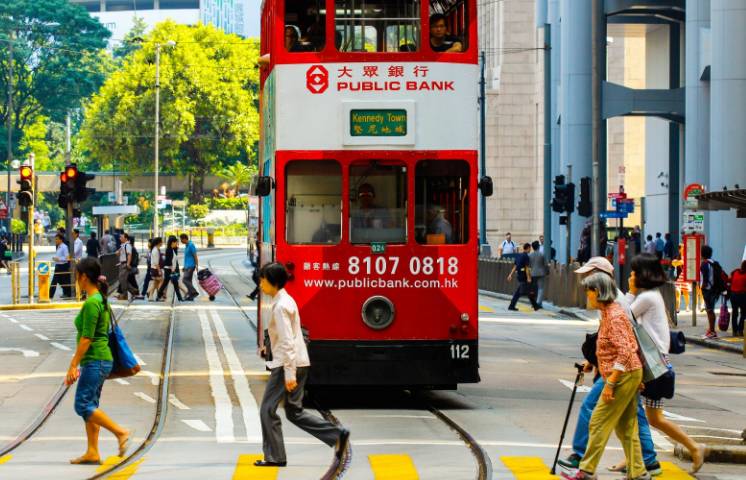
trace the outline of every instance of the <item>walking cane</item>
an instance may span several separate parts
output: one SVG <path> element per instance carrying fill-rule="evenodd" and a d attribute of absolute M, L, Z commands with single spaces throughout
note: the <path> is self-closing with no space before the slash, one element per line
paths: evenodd
<path fill-rule="evenodd" d="M 559 457 L 564 439 L 569 418 L 578 386 L 583 380 L 583 365 L 576 363 L 574 365 L 578 372 L 576 377 L 571 396 L 566 416 L 564 422 L 558 447 L 551 470 L 553 476 L 556 472 L 556 467 Z"/>

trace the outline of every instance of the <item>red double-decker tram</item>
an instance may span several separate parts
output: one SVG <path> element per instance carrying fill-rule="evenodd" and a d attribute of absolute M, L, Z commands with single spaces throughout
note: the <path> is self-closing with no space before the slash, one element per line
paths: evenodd
<path fill-rule="evenodd" d="M 459 383 L 478 382 L 477 225 L 477 196 L 491 194 L 491 179 L 479 175 L 477 159 L 478 125 L 477 98 L 478 76 L 476 0 L 308 0 L 265 0 L 263 6 L 261 99 L 262 135 L 260 146 L 260 262 L 281 261 L 293 275 L 286 288 L 299 305 L 302 322 L 310 335 L 311 384 L 329 386 L 370 385 L 452 389 Z M 271 303 L 263 298 L 259 310 L 260 341 Z"/>

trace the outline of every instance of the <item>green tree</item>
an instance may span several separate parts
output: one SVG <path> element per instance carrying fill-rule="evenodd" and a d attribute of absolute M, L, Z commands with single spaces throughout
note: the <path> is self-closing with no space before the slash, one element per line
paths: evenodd
<path fill-rule="evenodd" d="M 229 181 L 230 185 L 235 188 L 237 193 L 240 193 L 242 188 L 249 186 L 252 180 L 258 173 L 258 168 L 254 165 L 247 165 L 242 162 L 238 162 L 227 167 L 217 175 Z"/>
<path fill-rule="evenodd" d="M 15 132 L 13 140 L 14 150 L 24 137 L 23 132 L 30 125 L 37 131 L 31 133 L 32 138 L 39 130 L 39 117 L 43 116 L 52 121 L 61 122 L 70 110 L 78 108 L 82 99 L 97 91 L 107 74 L 104 48 L 111 33 L 80 6 L 71 4 L 68 0 L 3 0 L 0 5 L 0 90 L 3 94 L 0 106 L 0 146 L 5 152 L 7 135 L 6 124 L 9 115 Z M 13 112 L 9 111 L 7 100 L 8 82 L 11 60 L 13 68 Z M 10 53 L 12 44 L 12 60 Z"/>
<path fill-rule="evenodd" d="M 143 39 L 147 28 L 147 24 L 142 17 L 135 17 L 133 23 L 132 29 L 126 34 L 121 44 L 113 50 L 113 56 L 117 59 L 124 59 L 140 48 L 139 44 Z"/>
<path fill-rule="evenodd" d="M 209 214 L 209 206 L 202 204 L 192 204 L 187 207 L 187 212 L 190 218 L 196 221 L 201 220 Z"/>
<path fill-rule="evenodd" d="M 258 56 L 257 42 L 225 33 L 211 26 L 184 26 L 168 21 L 158 25 L 144 40 L 141 48 L 125 59 L 122 69 L 111 76 L 87 106 L 81 136 L 82 145 L 93 159 L 104 167 L 118 164 L 127 166 L 130 174 L 153 171 L 155 87 L 155 44 L 161 44 L 161 124 L 160 155 L 162 171 L 189 175 L 191 200 L 199 201 L 203 194 L 205 176 L 211 172 L 219 172 L 227 165 L 248 156 L 248 149 L 258 138 L 258 115 L 254 101 L 257 95 L 258 71 L 254 66 Z M 176 42 L 175 48 L 165 46 L 170 39 Z"/>

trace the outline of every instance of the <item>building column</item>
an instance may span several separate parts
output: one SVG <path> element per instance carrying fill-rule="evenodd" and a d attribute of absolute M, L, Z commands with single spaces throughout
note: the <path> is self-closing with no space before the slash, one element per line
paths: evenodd
<path fill-rule="evenodd" d="M 561 36 L 562 24 L 560 14 L 560 0 L 549 0 L 548 11 L 548 19 L 552 27 L 551 34 L 551 41 L 552 49 L 550 53 L 552 94 L 551 99 L 551 120 L 552 166 L 552 177 L 560 173 L 561 167 L 560 159 L 561 139 L 561 129 L 558 120 L 560 115 L 559 108 L 559 101 L 561 82 L 560 72 L 561 66 Z M 550 204 L 551 198 L 545 199 L 544 211 L 551 216 L 552 246 L 557 252 L 557 259 L 560 259 L 560 238 L 564 238 L 564 228 L 559 226 L 559 215 L 552 211 Z"/>
<path fill-rule="evenodd" d="M 711 129 L 709 190 L 714 191 L 739 184 L 742 188 L 746 187 L 746 136 L 743 131 L 746 119 L 746 2 L 730 0 L 711 0 L 712 55 L 711 70 Z M 746 238 L 746 219 L 737 219 L 734 209 L 726 212 L 711 212 L 707 220 L 708 242 L 714 249 L 714 257 L 720 261 L 724 269 L 729 272 L 740 264 Z"/>
<path fill-rule="evenodd" d="M 708 82 L 701 80 L 701 69 L 702 41 L 706 34 L 703 30 L 710 27 L 710 0 L 686 0 L 685 63 L 685 110 L 686 114 L 685 137 L 684 184 L 696 183 L 709 184 L 710 131 L 710 86 Z"/>
<path fill-rule="evenodd" d="M 567 175 L 567 165 L 572 165 L 572 180 L 577 186 L 581 177 L 592 175 L 592 156 L 591 63 L 591 0 L 560 0 L 561 32 L 561 47 L 560 52 L 561 74 L 560 104 L 561 108 L 560 145 L 560 169 L 555 173 Z M 570 252 L 572 257 L 576 256 L 579 245 L 580 235 L 587 219 L 574 213 L 572 216 Z M 560 261 L 566 263 L 566 230 L 562 228 L 555 243 Z"/>

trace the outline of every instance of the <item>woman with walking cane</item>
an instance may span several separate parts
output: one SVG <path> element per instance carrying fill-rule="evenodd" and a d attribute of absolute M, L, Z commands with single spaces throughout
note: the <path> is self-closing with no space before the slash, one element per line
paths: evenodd
<path fill-rule="evenodd" d="M 588 447 L 576 473 L 572 474 L 562 474 L 563 478 L 571 480 L 592 480 L 596 478 L 595 473 L 612 431 L 615 431 L 623 446 L 628 468 L 628 478 L 635 480 L 648 480 L 652 477 L 646 470 L 643 462 L 638 430 L 637 413 L 638 394 L 643 375 L 642 364 L 638 355 L 638 347 L 635 334 L 624 310 L 616 301 L 617 289 L 613 279 L 604 273 L 594 273 L 583 281 L 587 299 L 587 308 L 600 310 L 601 315 L 597 346 L 598 369 L 605 383 L 601 396 L 602 401 L 597 404 L 590 421 Z"/>
<path fill-rule="evenodd" d="M 79 286 L 86 294 L 86 300 L 74 322 L 77 332 L 77 347 L 64 381 L 68 386 L 78 381 L 74 404 L 75 412 L 84 419 L 87 438 L 87 450 L 83 456 L 70 460 L 70 464 L 101 464 L 101 458 L 98 446 L 99 431 L 102 426 L 116 436 L 118 444 L 118 456 L 123 457 L 130 443 L 131 431 L 124 428 L 115 422 L 98 407 L 104 382 L 112 371 L 113 359 L 109 344 L 110 308 L 107 301 L 108 287 L 105 277 L 101 275 L 101 265 L 95 257 L 88 257 L 81 260 L 76 267 L 76 275 Z"/>
<path fill-rule="evenodd" d="M 267 360 L 267 366 L 271 373 L 265 390 L 260 409 L 263 443 L 264 460 L 256 460 L 255 465 L 262 467 L 266 466 L 283 467 L 287 465 L 281 421 L 276 412 L 280 402 L 284 401 L 286 418 L 298 427 L 335 449 L 336 457 L 341 458 L 349 440 L 349 431 L 303 411 L 303 399 L 305 384 L 309 375 L 310 362 L 303 334 L 297 305 L 291 296 L 285 291 L 284 287 L 288 279 L 288 273 L 281 263 L 270 263 L 261 268 L 259 275 L 262 293 L 272 298 L 272 313 L 264 335 L 270 338 L 270 349 L 263 349 L 262 354 Z"/>

